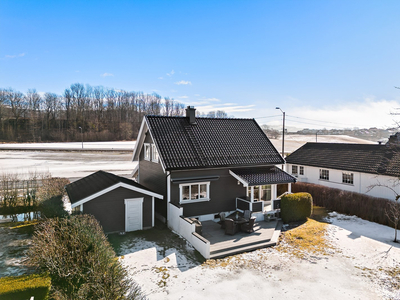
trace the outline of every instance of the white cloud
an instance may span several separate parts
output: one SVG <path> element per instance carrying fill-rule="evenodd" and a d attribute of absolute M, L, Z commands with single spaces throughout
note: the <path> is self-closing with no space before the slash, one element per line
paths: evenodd
<path fill-rule="evenodd" d="M 13 55 L 5 55 L 5 58 L 16 58 L 25 56 L 25 53 L 19 53 L 21 54 Z"/>
<path fill-rule="evenodd" d="M 175 84 L 180 85 L 191 85 L 193 84 L 189 81 L 188 81 L 180 80 L 182 81 L 175 82 Z"/>
<path fill-rule="evenodd" d="M 99 76 L 106 77 L 111 77 L 115 76 L 111 73 L 108 73 L 106 72 L 102 74 Z"/>
<path fill-rule="evenodd" d="M 193 95 L 199 97 L 201 95 L 199 94 L 195 94 Z"/>
<path fill-rule="evenodd" d="M 242 112 L 246 112 L 254 110 L 255 105 L 251 104 L 252 105 L 245 105 L 225 106 L 209 105 L 199 106 L 195 108 L 202 112 L 207 113 L 211 111 L 223 110 L 224 111 L 231 114 L 234 113 Z"/>
<path fill-rule="evenodd" d="M 183 96 L 178 97 L 178 98 L 183 99 L 188 99 L 189 97 L 185 95 Z"/>
<path fill-rule="evenodd" d="M 158 77 L 158 79 L 163 80 L 165 78 L 161 77 Z"/>
<path fill-rule="evenodd" d="M 166 73 L 167 76 L 171 77 L 175 72 L 173 69 L 170 73 Z"/>

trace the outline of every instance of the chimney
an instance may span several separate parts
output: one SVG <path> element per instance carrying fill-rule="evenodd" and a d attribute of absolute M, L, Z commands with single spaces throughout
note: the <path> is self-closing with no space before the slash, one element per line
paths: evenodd
<path fill-rule="evenodd" d="M 195 114 L 196 109 L 192 106 L 187 106 L 186 111 L 186 117 L 189 118 L 189 122 L 191 125 L 195 125 L 197 124 Z"/>

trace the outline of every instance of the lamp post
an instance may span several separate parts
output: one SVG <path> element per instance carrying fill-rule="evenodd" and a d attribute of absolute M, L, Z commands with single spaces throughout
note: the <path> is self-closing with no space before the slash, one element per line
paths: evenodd
<path fill-rule="evenodd" d="M 79 127 L 79 129 L 81 130 L 81 134 L 82 146 L 82 150 L 83 148 L 83 134 L 82 127 Z"/>
<path fill-rule="evenodd" d="M 283 116 L 283 124 L 282 139 L 282 158 L 284 158 L 284 143 L 285 127 L 285 113 L 280 107 L 276 107 L 276 109 L 278 109 L 282 112 Z"/>

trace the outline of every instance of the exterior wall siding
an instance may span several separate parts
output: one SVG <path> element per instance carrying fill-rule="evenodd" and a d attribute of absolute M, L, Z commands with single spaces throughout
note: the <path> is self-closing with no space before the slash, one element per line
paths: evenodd
<path fill-rule="evenodd" d="M 106 233 L 114 232 L 125 231 L 125 204 L 123 200 L 133 198 L 144 198 L 142 216 L 143 214 L 143 228 L 151 227 L 152 223 L 152 197 L 121 187 L 91 200 L 83 204 L 83 213 L 93 215 L 100 223 Z"/>
<path fill-rule="evenodd" d="M 229 174 L 229 168 L 225 169 L 205 170 L 179 171 L 173 171 L 171 174 L 171 179 L 210 176 L 220 176 L 219 180 L 210 181 L 210 201 L 180 204 L 179 183 L 171 183 L 171 203 L 183 207 L 183 213 L 185 217 L 204 215 L 209 214 L 215 214 L 226 211 L 231 211 L 236 209 L 235 205 L 236 197 L 244 196 L 246 193 L 246 189 L 242 184 L 238 185 L 236 179 Z"/>
<path fill-rule="evenodd" d="M 370 186 L 378 184 L 390 186 L 394 188 L 396 192 L 400 194 L 400 186 L 392 186 L 396 178 L 387 176 L 356 172 L 352 172 L 354 177 L 353 184 L 342 183 L 342 172 L 351 172 L 349 171 L 306 166 L 304 166 L 304 175 L 298 175 L 297 177 L 300 182 L 306 182 L 344 190 L 354 192 L 365 194 L 370 196 L 384 198 L 393 200 L 395 196 L 394 192 L 385 187 L 379 187 L 377 186 L 370 190 Z M 329 180 L 323 180 L 319 179 L 319 169 L 324 169 L 329 170 Z M 292 164 L 287 164 L 287 171 L 291 174 L 292 169 Z"/>
<path fill-rule="evenodd" d="M 165 217 L 166 217 L 167 213 L 167 196 L 166 189 L 167 191 L 166 180 L 166 174 L 163 170 L 160 161 L 157 163 L 150 161 L 144 159 L 144 144 L 139 155 L 139 173 L 138 182 L 144 186 L 154 191 L 155 192 L 164 196 L 164 199 L 155 199 L 155 211 Z M 148 143 L 152 144 L 153 142 L 149 133 L 147 132 L 144 143 Z"/>

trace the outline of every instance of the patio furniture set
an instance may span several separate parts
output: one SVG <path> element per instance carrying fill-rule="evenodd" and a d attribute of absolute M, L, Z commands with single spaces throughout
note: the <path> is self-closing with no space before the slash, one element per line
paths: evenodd
<path fill-rule="evenodd" d="M 248 233 L 250 233 L 254 232 L 254 228 L 253 228 L 255 223 L 256 217 L 251 217 L 251 213 L 249 210 L 245 210 L 243 216 L 242 216 L 237 212 L 232 214 L 227 217 L 225 217 L 225 213 L 220 213 L 220 220 L 221 228 L 225 230 L 225 234 L 229 235 L 233 235 L 240 231 Z"/>

